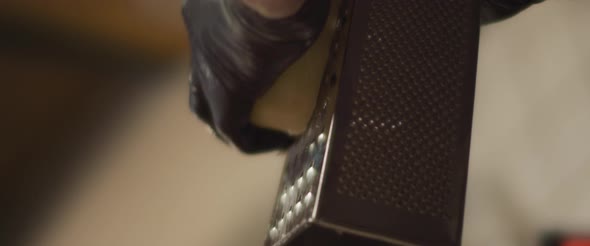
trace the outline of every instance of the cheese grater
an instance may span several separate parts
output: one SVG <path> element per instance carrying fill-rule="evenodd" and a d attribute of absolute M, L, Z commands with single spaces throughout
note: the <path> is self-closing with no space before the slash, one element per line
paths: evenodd
<path fill-rule="evenodd" d="M 344 0 L 333 4 L 339 4 L 337 28 L 332 41 L 331 52 L 320 90 L 315 111 L 306 131 L 293 146 L 289 149 L 265 245 L 269 246 L 380 245 L 460 245 L 461 241 L 475 83 L 479 30 L 479 0 Z"/>

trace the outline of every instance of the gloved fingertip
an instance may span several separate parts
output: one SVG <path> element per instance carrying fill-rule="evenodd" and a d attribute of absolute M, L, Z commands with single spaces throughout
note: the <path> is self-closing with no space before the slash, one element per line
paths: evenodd
<path fill-rule="evenodd" d="M 241 130 L 239 135 L 234 137 L 232 140 L 238 149 L 245 153 L 252 154 L 270 151 L 272 150 L 281 149 L 283 150 L 291 146 L 294 142 L 295 138 L 289 135 L 282 132 L 270 129 L 260 128 L 255 126 L 251 124 L 249 124 Z"/>

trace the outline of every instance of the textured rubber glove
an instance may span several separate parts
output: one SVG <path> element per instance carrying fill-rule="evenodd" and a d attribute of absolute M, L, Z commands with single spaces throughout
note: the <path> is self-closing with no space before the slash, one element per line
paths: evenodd
<path fill-rule="evenodd" d="M 285 133 L 275 130 L 261 128 L 252 124 L 249 119 L 254 103 L 273 83 L 277 77 L 311 45 L 322 29 L 329 10 L 329 0 L 306 1 L 294 15 L 284 18 L 272 18 L 264 17 L 239 0 L 189 0 L 184 4 L 183 13 L 189 34 L 192 51 L 192 68 L 190 102 L 191 107 L 196 114 L 209 125 L 221 139 L 236 146 L 242 151 L 250 153 L 264 151 L 276 148 L 284 148 L 292 144 L 293 138 Z"/>

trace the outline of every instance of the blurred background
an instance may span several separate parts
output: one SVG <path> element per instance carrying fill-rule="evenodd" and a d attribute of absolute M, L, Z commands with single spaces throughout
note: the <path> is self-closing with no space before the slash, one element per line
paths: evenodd
<path fill-rule="evenodd" d="M 63 246 L 154 246 L 159 245 L 260 246 L 264 238 L 282 166 L 282 157 L 279 152 L 247 157 L 216 140 L 190 112 L 188 106 L 188 46 L 180 14 L 181 0 L 134 0 L 72 1 L 0 0 L 0 78 L 4 87 L 2 99 L 2 150 L 0 157 L 0 245 Z M 544 233 L 558 231 L 590 235 L 590 71 L 590 0 L 548 1 L 508 20 L 482 29 L 464 238 L 464 245 L 536 245 Z"/>

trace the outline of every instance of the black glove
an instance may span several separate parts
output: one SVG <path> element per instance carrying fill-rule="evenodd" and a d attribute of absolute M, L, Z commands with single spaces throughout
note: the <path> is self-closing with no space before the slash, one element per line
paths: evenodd
<path fill-rule="evenodd" d="M 481 24 L 486 24 L 506 19 L 518 13 L 527 8 L 533 4 L 541 2 L 545 0 L 480 0 L 481 2 L 480 20 Z"/>
<path fill-rule="evenodd" d="M 329 11 L 330 0 L 307 0 L 295 15 L 281 19 L 269 19 L 262 16 L 238 0 L 186 0 L 182 10 L 189 34 L 191 47 L 192 73 L 190 84 L 190 107 L 202 120 L 209 124 L 218 137 L 228 143 L 232 143 L 245 153 L 252 153 L 288 147 L 294 140 L 291 136 L 279 131 L 257 127 L 250 122 L 250 114 L 256 100 L 266 92 L 281 73 L 307 50 L 322 30 Z M 540 0 L 481 0 L 481 23 L 488 23 L 506 18 L 515 14 Z"/>

